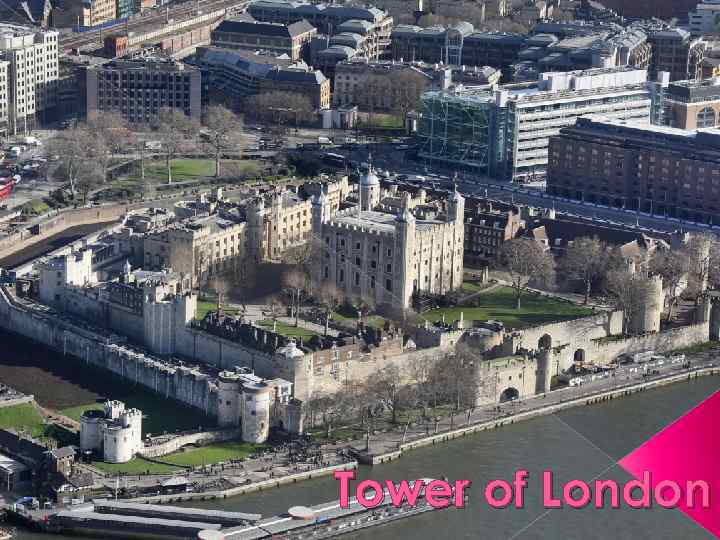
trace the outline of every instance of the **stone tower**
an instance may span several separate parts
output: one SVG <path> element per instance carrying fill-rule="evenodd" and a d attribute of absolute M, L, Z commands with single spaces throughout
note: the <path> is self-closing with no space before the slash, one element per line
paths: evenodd
<path fill-rule="evenodd" d="M 662 312 L 664 307 L 663 281 L 661 276 L 656 275 L 649 278 L 647 287 L 643 292 L 642 298 L 639 300 L 637 308 L 630 321 L 631 332 L 635 334 L 652 333 L 659 331 Z"/>
<path fill-rule="evenodd" d="M 463 277 L 464 234 L 464 209 L 465 201 L 461 194 L 455 189 L 447 201 L 447 221 L 453 224 L 453 240 L 451 244 L 452 252 L 446 260 L 450 260 L 452 265 L 450 269 L 451 282 L 448 284 L 450 289 L 456 288 L 462 285 Z"/>
<path fill-rule="evenodd" d="M 264 225 L 266 213 L 267 213 L 262 196 L 260 196 L 248 205 L 246 218 L 247 222 L 247 244 L 248 256 L 251 261 L 259 262 L 265 257 L 264 250 Z"/>
<path fill-rule="evenodd" d="M 217 420 L 220 427 L 234 427 L 239 425 L 240 421 L 240 411 L 239 407 L 240 393 L 240 382 L 238 374 L 231 371 L 223 371 L 219 373 L 218 380 L 217 408 L 218 412 Z"/>
<path fill-rule="evenodd" d="M 242 441 L 252 443 L 263 443 L 268 439 L 270 421 L 271 387 L 265 382 L 252 383 L 244 382 L 242 388 L 241 404 L 242 410 Z"/>
<path fill-rule="evenodd" d="M 323 223 L 327 222 L 330 217 L 330 201 L 322 189 L 320 194 L 312 199 L 312 220 L 313 235 L 318 238 L 321 236 Z"/>
<path fill-rule="evenodd" d="M 410 277 L 417 274 L 413 271 L 416 230 L 416 222 L 414 217 L 408 208 L 404 207 L 396 218 L 396 232 L 397 236 L 396 243 L 397 248 L 400 252 L 394 258 L 396 262 L 400 266 L 397 272 L 394 272 L 392 293 L 397 299 L 401 305 L 409 305 L 413 292 L 420 286 Z"/>

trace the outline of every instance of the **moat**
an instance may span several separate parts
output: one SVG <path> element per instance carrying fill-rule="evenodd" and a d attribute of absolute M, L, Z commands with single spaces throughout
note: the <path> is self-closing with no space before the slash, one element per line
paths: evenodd
<path fill-rule="evenodd" d="M 481 486 L 495 478 L 510 479 L 517 468 L 529 469 L 531 486 L 537 486 L 543 470 L 552 470 L 560 482 L 578 478 L 588 481 L 602 472 L 603 477 L 625 483 L 630 477 L 611 463 L 632 450 L 653 434 L 720 388 L 720 377 L 714 376 L 646 391 L 626 398 L 588 407 L 582 407 L 471 436 L 434 447 L 412 451 L 400 460 L 386 465 L 360 469 L 360 477 L 382 480 L 427 477 L 473 480 L 468 508 L 417 516 L 399 523 L 354 533 L 351 538 L 380 540 L 400 538 L 434 539 L 439 537 L 477 539 L 547 539 L 551 538 L 578 539 L 608 537 L 661 540 L 682 538 L 690 540 L 711 539 L 710 535 L 676 511 L 655 508 L 651 510 L 554 510 L 527 529 L 523 528 L 544 513 L 539 489 L 528 489 L 526 507 L 521 510 L 494 510 L 481 503 Z M 98 377 L 96 372 L 85 373 L 81 365 L 15 337 L 3 333 L 4 353 L 0 361 L 0 380 L 21 390 L 34 393 L 40 403 L 53 408 L 67 408 L 118 392 L 118 381 Z M 263 513 L 267 516 L 283 512 L 293 504 L 315 504 L 338 498 L 337 483 L 329 477 L 221 501 L 188 503 L 193 506 Z M 51 537 L 23 531 L 17 537 L 23 540 L 38 540 Z M 182 415 L 168 414 L 168 420 Z"/>

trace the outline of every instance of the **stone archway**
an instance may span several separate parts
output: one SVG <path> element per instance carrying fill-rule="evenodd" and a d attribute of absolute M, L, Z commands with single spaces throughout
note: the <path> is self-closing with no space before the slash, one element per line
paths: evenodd
<path fill-rule="evenodd" d="M 519 399 L 520 393 L 516 388 L 512 387 L 508 387 L 501 393 L 499 398 L 499 402 L 502 403 L 513 401 Z"/>
<path fill-rule="evenodd" d="M 575 351 L 575 352 L 573 356 L 573 361 L 576 363 L 585 363 L 586 361 L 586 353 L 584 349 L 580 348 Z"/>

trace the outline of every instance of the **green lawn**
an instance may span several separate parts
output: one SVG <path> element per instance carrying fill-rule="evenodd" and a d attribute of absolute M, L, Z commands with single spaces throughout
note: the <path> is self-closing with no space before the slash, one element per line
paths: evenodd
<path fill-rule="evenodd" d="M 42 417 L 34 406 L 28 403 L 8 407 L 0 408 L 0 429 L 12 429 L 17 431 L 22 430 L 29 433 L 34 437 L 39 437 L 45 435 L 46 427 Z"/>
<path fill-rule="evenodd" d="M 489 287 L 489 285 L 485 283 L 469 281 L 464 281 L 461 287 L 462 292 L 470 294 L 476 293 L 481 291 Z"/>
<path fill-rule="evenodd" d="M 118 393 L 113 395 L 112 399 L 117 399 L 124 402 L 128 408 L 139 408 L 143 413 L 143 435 L 149 433 L 157 435 L 167 432 L 196 429 L 200 426 L 204 428 L 209 428 L 216 425 L 215 421 L 201 412 L 172 400 L 162 398 L 162 396 L 136 389 L 129 393 L 123 392 L 124 388 L 119 388 Z M 78 421 L 83 412 L 90 409 L 102 409 L 102 403 L 89 403 L 61 410 L 62 414 Z"/>
<path fill-rule="evenodd" d="M 216 311 L 217 307 L 217 303 L 208 301 L 198 301 L 197 304 L 196 315 L 196 319 L 201 320 L 205 317 L 206 314 L 212 311 Z M 223 311 L 228 314 L 235 315 L 239 313 L 238 309 L 228 305 L 221 305 Z"/>
<path fill-rule="evenodd" d="M 521 328 L 533 325 L 571 319 L 593 314 L 591 309 L 560 300 L 529 293 L 523 293 L 520 309 L 516 309 L 514 291 L 509 287 L 501 287 L 475 297 L 472 302 L 478 301 L 478 306 L 440 308 L 424 313 L 423 317 L 431 321 L 440 321 L 445 314 L 445 322 L 450 323 L 459 319 L 462 311 L 466 320 L 494 320 L 501 321 L 509 329 Z"/>
<path fill-rule="evenodd" d="M 348 316 L 336 311 L 332 313 L 332 318 L 331 320 L 345 327 L 355 329 L 357 325 L 358 320 L 356 316 Z M 379 315 L 363 316 L 363 321 L 366 326 L 374 327 L 380 329 L 384 327 L 386 319 Z"/>
<path fill-rule="evenodd" d="M 276 330 L 278 334 L 288 337 L 297 337 L 305 339 L 308 339 L 319 334 L 315 332 L 302 327 L 297 327 L 278 321 L 276 326 Z M 273 328 L 273 320 L 264 320 L 257 323 L 260 326 L 272 330 Z"/>
<path fill-rule="evenodd" d="M 236 441 L 218 443 L 196 448 L 191 448 L 180 452 L 156 458 L 168 464 L 160 464 L 145 460 L 141 458 L 136 458 L 127 463 L 121 464 L 112 464 L 101 462 L 94 462 L 94 466 L 107 473 L 115 473 L 140 474 L 149 471 L 153 473 L 170 473 L 182 471 L 184 466 L 199 466 L 248 457 L 257 451 L 268 447 L 264 445 L 258 445 Z"/>
<path fill-rule="evenodd" d="M 111 183 L 112 188 L 128 190 L 133 193 L 139 193 L 143 187 L 143 182 L 149 182 L 153 184 L 167 184 L 167 172 L 164 160 L 159 159 L 154 161 L 146 160 L 145 165 L 145 180 L 141 180 L 139 170 L 135 173 L 118 178 Z M 215 162 L 211 159 L 200 159 L 183 158 L 173 160 L 171 166 L 173 183 L 200 180 L 215 177 Z M 246 169 L 255 162 L 238 160 L 222 160 L 220 173 Z"/>

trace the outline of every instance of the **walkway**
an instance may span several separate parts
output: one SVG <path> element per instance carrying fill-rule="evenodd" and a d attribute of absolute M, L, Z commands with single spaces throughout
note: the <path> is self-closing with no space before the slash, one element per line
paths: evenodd
<path fill-rule="evenodd" d="M 420 421 L 407 427 L 407 433 L 403 435 L 406 426 L 398 426 L 397 430 L 371 435 L 369 454 L 377 455 L 397 451 L 400 445 L 434 434 L 470 425 L 501 419 L 520 413 L 612 390 L 618 388 L 656 380 L 690 371 L 682 368 L 682 364 L 671 364 L 667 362 L 661 366 L 653 366 L 661 373 L 653 376 L 645 376 L 640 365 L 634 364 L 618 368 L 614 374 L 605 376 L 596 375 L 596 379 L 580 386 L 568 387 L 528 398 L 501 404 L 493 404 L 476 408 L 472 411 L 459 413 L 452 417 L 443 417 L 434 422 L 427 423 Z M 697 354 L 690 358 L 694 370 L 718 365 L 718 349 Z M 351 441 L 348 445 L 358 451 L 365 452 L 365 439 Z"/>

